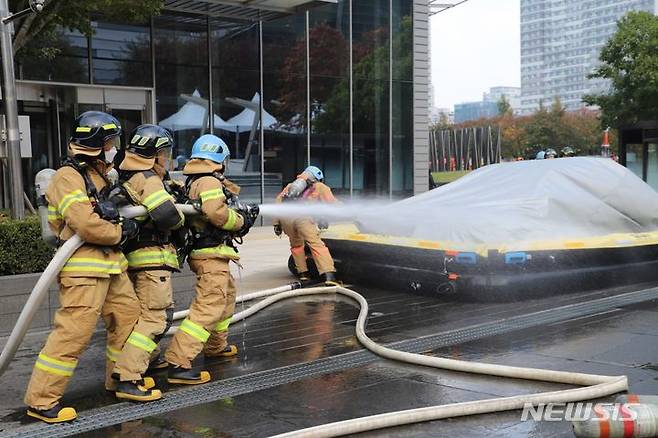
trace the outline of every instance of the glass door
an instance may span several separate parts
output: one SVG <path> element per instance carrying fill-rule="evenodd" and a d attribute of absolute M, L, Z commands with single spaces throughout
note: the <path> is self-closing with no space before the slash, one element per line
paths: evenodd
<path fill-rule="evenodd" d="M 143 123 L 143 111 L 140 110 L 116 108 L 112 107 L 109 112 L 115 117 L 119 120 L 123 129 L 123 136 L 122 141 L 125 146 L 128 141 L 128 137 L 135 128 Z"/>
<path fill-rule="evenodd" d="M 646 179 L 647 183 L 653 188 L 658 191 L 658 143 L 648 143 L 647 148 L 648 153 L 647 154 Z"/>
<path fill-rule="evenodd" d="M 626 167 L 630 170 L 640 178 L 644 180 L 645 179 L 644 172 L 644 144 L 628 144 L 627 147 L 626 163 Z"/>

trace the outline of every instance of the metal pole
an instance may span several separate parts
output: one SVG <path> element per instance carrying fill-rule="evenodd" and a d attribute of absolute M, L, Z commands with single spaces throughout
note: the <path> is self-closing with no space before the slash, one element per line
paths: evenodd
<path fill-rule="evenodd" d="M 352 0 L 349 0 L 349 170 L 350 198 L 353 198 L 354 178 L 354 126 L 353 95 L 354 91 L 353 76 L 353 7 Z"/>
<path fill-rule="evenodd" d="M 22 219 L 25 215 L 23 196 L 23 183 L 20 150 L 20 137 L 17 106 L 17 100 L 12 42 L 12 37 L 9 24 L 0 22 L 1 44 L 0 52 L 2 60 L 3 79 L 2 84 L 2 94 L 5 108 L 6 128 L 6 147 L 9 171 L 11 209 L 12 219 Z M 0 0 L 0 18 L 4 18 L 9 15 L 8 0 Z"/>
<path fill-rule="evenodd" d="M 209 93 L 207 111 L 208 109 L 208 128 L 210 134 L 214 134 L 214 113 L 213 100 L 214 96 L 213 83 L 212 50 L 212 32 L 210 18 L 208 15 L 207 20 L 207 29 L 208 73 L 208 77 Z"/>
<path fill-rule="evenodd" d="M 264 50 L 263 43 L 263 22 L 259 20 L 259 74 L 260 88 L 259 111 L 259 123 L 260 127 L 259 138 L 260 147 L 259 148 L 260 156 L 261 204 L 264 203 L 265 192 L 264 161 L 264 126 L 263 122 L 264 104 L 264 93 L 263 54 Z M 263 219 L 261 215 L 261 225 L 263 225 Z"/>
<path fill-rule="evenodd" d="M 311 109 L 310 86 L 310 32 L 309 28 L 310 26 L 310 12 L 307 10 L 305 14 L 305 27 L 306 49 L 306 106 L 307 124 L 306 128 L 307 132 L 307 166 L 311 166 Z"/>
<path fill-rule="evenodd" d="M 388 49 L 389 53 L 389 106 L 389 150 L 389 170 L 389 199 L 393 199 L 393 108 L 392 110 L 393 102 L 393 0 L 389 0 L 389 45 Z"/>
<path fill-rule="evenodd" d="M 151 100 L 151 124 L 157 124 L 158 118 L 157 119 L 156 96 L 156 90 L 157 86 L 156 79 L 156 64 L 155 57 L 156 59 L 155 44 L 155 21 L 153 15 L 150 18 L 150 27 L 149 31 L 150 35 L 150 50 L 151 70 L 152 82 L 151 80 L 152 89 L 150 94 Z"/>

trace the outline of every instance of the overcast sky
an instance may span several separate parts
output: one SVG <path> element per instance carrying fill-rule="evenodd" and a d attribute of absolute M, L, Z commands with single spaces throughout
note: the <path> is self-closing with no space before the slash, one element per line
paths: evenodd
<path fill-rule="evenodd" d="M 520 0 L 470 0 L 465 3 L 431 17 L 431 34 L 432 78 L 435 95 L 435 106 L 442 108 L 452 108 L 455 103 L 481 100 L 483 92 L 494 86 L 520 86 Z"/>

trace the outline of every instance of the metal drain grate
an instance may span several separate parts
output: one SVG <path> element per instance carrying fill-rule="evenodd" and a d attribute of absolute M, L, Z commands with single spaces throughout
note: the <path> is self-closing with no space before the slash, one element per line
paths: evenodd
<path fill-rule="evenodd" d="M 25 436 L 51 438 L 68 436 L 107 427 L 129 421 L 162 414 L 231 397 L 254 392 L 305 379 L 369 364 L 374 362 L 380 358 L 366 350 L 362 350 L 317 360 L 312 362 L 287 366 L 214 382 L 200 387 L 189 388 L 167 393 L 161 401 L 144 404 L 121 403 L 83 412 L 79 419 L 72 423 L 54 425 L 34 424 L 13 429 L 0 433 L 0 437 L 21 437 Z M 651 300 L 658 299 L 658 287 L 624 294 L 503 319 L 439 333 L 414 339 L 387 344 L 388 347 L 404 351 L 417 353 L 529 328 L 564 321 L 578 317 L 597 314 L 603 311 Z"/>

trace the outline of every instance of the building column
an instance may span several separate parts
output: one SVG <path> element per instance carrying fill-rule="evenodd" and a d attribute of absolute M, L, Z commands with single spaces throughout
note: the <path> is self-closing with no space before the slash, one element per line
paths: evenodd
<path fill-rule="evenodd" d="M 429 190 L 429 104 L 428 100 L 429 84 L 429 4 L 428 0 L 414 0 L 413 7 L 413 107 L 414 114 L 413 129 L 414 167 L 414 194 L 418 194 Z"/>

